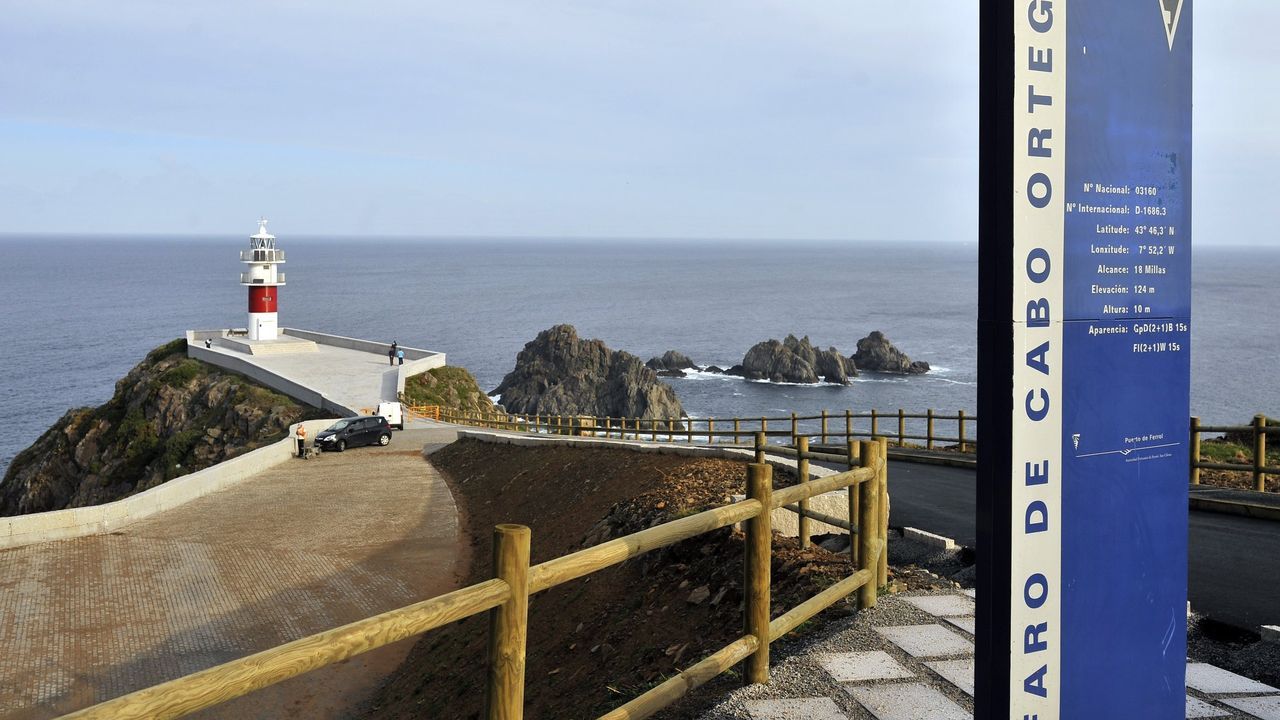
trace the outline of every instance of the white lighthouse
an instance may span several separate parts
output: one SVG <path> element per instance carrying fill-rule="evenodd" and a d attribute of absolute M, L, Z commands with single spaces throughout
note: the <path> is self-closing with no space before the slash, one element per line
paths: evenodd
<path fill-rule="evenodd" d="M 285 253 L 276 247 L 276 237 L 266 231 L 267 220 L 262 218 L 257 233 L 250 236 L 250 250 L 240 252 L 240 260 L 246 267 L 240 278 L 241 285 L 248 287 L 248 338 L 252 341 L 273 341 L 277 339 L 278 321 L 277 316 L 279 288 L 285 285 L 286 278 L 285 273 L 280 271 L 279 266 L 285 262 Z"/>

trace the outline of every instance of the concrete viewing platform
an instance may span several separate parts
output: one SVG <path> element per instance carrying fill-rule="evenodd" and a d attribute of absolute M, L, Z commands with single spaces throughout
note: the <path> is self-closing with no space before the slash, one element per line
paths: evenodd
<path fill-rule="evenodd" d="M 389 344 L 285 327 L 278 341 L 250 341 L 234 330 L 187 331 L 188 356 L 244 375 L 304 403 L 342 415 L 355 415 L 376 407 L 378 403 L 397 400 L 407 378 L 446 364 L 445 353 L 400 346 L 405 355 L 405 364 L 391 364 L 388 356 Z"/>

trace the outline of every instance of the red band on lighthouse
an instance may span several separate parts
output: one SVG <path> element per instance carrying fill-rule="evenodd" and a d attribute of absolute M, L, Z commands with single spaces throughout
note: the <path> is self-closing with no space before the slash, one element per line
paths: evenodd
<path fill-rule="evenodd" d="M 272 286 L 266 287 L 250 287 L 248 309 L 250 313 L 272 313 L 277 312 L 278 287 Z"/>

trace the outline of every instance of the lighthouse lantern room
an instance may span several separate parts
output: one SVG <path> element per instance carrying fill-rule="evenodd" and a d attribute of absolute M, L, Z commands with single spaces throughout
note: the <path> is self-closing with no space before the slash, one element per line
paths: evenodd
<path fill-rule="evenodd" d="M 257 233 L 250 236 L 250 250 L 241 251 L 240 258 L 247 270 L 241 273 L 241 285 L 248 287 L 248 339 L 258 341 L 271 341 L 277 339 L 278 329 L 277 309 L 279 288 L 285 285 L 286 275 L 277 267 L 285 262 L 285 253 L 276 247 L 276 237 L 266 231 L 267 220 L 262 218 Z"/>

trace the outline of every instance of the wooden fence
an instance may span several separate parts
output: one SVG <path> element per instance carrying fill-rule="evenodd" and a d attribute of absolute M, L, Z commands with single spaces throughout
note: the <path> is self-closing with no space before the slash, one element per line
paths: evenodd
<path fill-rule="evenodd" d="M 885 413 L 875 410 L 863 413 L 823 411 L 820 415 L 722 419 L 710 418 L 684 418 L 679 421 L 570 415 L 534 415 L 494 413 L 442 413 L 439 419 L 460 424 L 539 433 L 564 434 L 656 441 L 744 444 L 740 440 L 763 433 L 766 438 L 779 439 L 794 449 L 802 436 L 822 446 L 840 445 L 859 438 L 888 437 L 899 447 L 905 447 L 908 441 L 923 441 L 922 447 L 932 450 L 943 443 L 962 453 L 976 452 L 976 417 L 961 410 L 953 414 L 942 414 L 930 409 L 923 413 Z M 1252 472 L 1256 491 L 1265 491 L 1266 475 L 1280 475 L 1280 467 L 1267 466 L 1267 436 L 1280 434 L 1280 426 L 1269 424 L 1265 415 L 1257 415 L 1249 426 L 1205 426 L 1196 416 L 1190 419 L 1190 481 L 1199 485 L 1201 469 Z M 1252 460 L 1249 464 L 1200 461 L 1202 433 L 1248 433 L 1252 438 Z M 940 422 L 953 423 L 954 435 L 940 435 L 937 429 Z M 908 421 L 917 421 L 917 432 L 908 432 Z M 771 452 L 786 454 L 792 451 L 774 446 Z M 812 453 L 815 459 L 829 459 L 821 453 Z"/>
<path fill-rule="evenodd" d="M 878 588 L 886 583 L 888 522 L 886 444 L 882 439 L 850 443 L 845 457 L 851 468 L 835 475 L 810 480 L 805 445 L 799 449 L 798 484 L 774 490 L 771 466 L 764 462 L 765 437 L 758 435 L 756 462 L 747 465 L 747 499 L 668 522 L 530 567 L 530 529 L 519 525 L 498 525 L 494 532 L 494 578 L 474 585 L 308 637 L 117 698 L 65 716 L 84 719 L 175 718 L 240 697 L 267 686 L 483 612 L 490 613 L 485 717 L 491 720 L 519 720 L 523 714 L 528 598 L 535 594 L 655 550 L 737 523 L 744 523 L 746 542 L 744 557 L 744 634 L 733 642 L 602 717 L 611 720 L 636 720 L 650 716 L 743 660 L 747 683 L 768 682 L 770 643 L 839 600 L 857 591 L 859 608 L 874 607 Z M 843 526 L 851 530 L 851 575 L 771 620 L 770 596 L 771 510 L 782 507 L 802 514 L 802 541 L 807 545 L 808 516 L 828 522 L 841 520 L 807 513 L 808 498 L 846 488 L 850 514 Z"/>
<path fill-rule="evenodd" d="M 1199 417 L 1190 417 L 1191 464 L 1190 471 L 1190 482 L 1194 485 L 1200 484 L 1200 471 L 1204 469 L 1251 472 L 1253 476 L 1254 489 L 1259 492 L 1266 492 L 1266 475 L 1280 475 L 1280 467 L 1267 466 L 1267 435 L 1280 434 L 1280 426 L 1269 425 L 1266 415 L 1259 414 L 1255 416 L 1252 424 L 1243 426 L 1210 426 L 1202 425 Z M 1248 464 L 1201 461 L 1201 437 L 1202 433 L 1231 433 L 1252 435 L 1252 462 Z"/>
<path fill-rule="evenodd" d="M 975 451 L 977 417 L 960 410 L 953 414 L 942 414 L 930 409 L 923 413 L 908 413 L 900 409 L 895 414 L 873 410 L 863 413 L 822 411 L 819 415 L 746 418 L 683 418 L 676 420 L 570 415 L 532 415 L 494 412 L 472 413 L 443 412 L 440 419 L 459 424 L 521 431 L 659 441 L 716 443 L 720 442 L 739 443 L 762 432 L 769 438 L 783 438 L 794 447 L 796 440 L 803 435 L 820 445 L 844 445 L 848 440 L 886 437 L 898 447 L 905 447 L 908 441 L 922 441 L 925 449 L 932 450 L 941 445 L 950 444 L 963 453 Z M 953 423 L 954 435 L 940 435 L 938 423 Z"/>
<path fill-rule="evenodd" d="M 402 403 L 402 407 L 406 416 L 411 419 L 420 419 L 440 421 L 442 414 L 442 408 L 438 405 L 415 405 Z"/>

